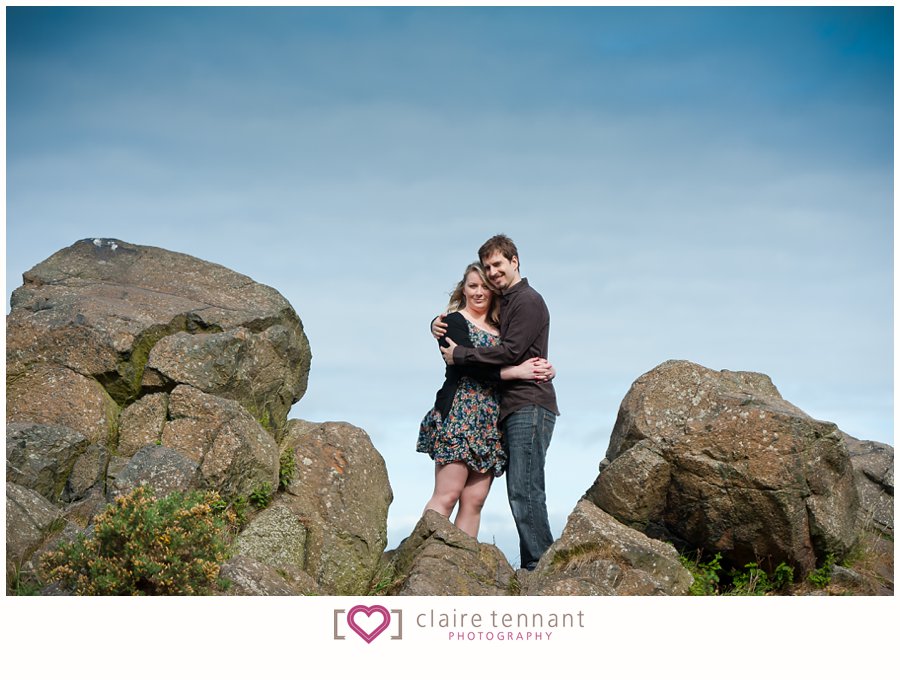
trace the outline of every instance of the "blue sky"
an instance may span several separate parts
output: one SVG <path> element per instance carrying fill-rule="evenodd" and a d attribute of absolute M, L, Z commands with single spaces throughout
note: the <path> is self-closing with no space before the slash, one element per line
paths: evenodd
<path fill-rule="evenodd" d="M 556 535 L 603 459 L 619 404 L 634 379 L 669 358 L 688 359 L 712 368 L 766 372 L 789 401 L 855 436 L 893 443 L 893 8 L 193 8 L 7 8 L 7 299 L 27 268 L 82 237 L 108 237 L 180 251 L 227 266 L 281 291 L 302 317 L 314 353 L 308 393 L 293 409 L 292 418 L 350 421 L 366 430 L 386 461 L 395 497 L 389 519 L 390 548 L 408 534 L 431 492 L 432 462 L 413 451 L 419 421 L 431 405 L 444 370 L 427 325 L 482 242 L 496 232 L 507 232 L 519 245 L 523 273 L 546 298 L 552 317 L 551 350 L 561 411 L 548 462 L 548 502 Z M 487 505 L 480 539 L 495 542 L 517 563 L 516 541 L 501 479 Z"/>

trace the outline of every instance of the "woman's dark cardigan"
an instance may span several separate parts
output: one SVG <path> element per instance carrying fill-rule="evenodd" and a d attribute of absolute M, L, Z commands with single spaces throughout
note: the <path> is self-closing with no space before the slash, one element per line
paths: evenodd
<path fill-rule="evenodd" d="M 500 383 L 500 368 L 495 366 L 472 364 L 463 366 L 447 365 L 445 373 L 445 381 L 437 393 L 434 407 L 444 419 L 449 412 L 461 377 L 466 376 L 485 383 Z M 449 346 L 445 338 L 448 337 L 459 345 L 470 348 L 474 346 L 470 338 L 468 321 L 460 312 L 454 312 L 443 318 L 448 327 L 445 337 L 438 341 L 443 348 Z"/>

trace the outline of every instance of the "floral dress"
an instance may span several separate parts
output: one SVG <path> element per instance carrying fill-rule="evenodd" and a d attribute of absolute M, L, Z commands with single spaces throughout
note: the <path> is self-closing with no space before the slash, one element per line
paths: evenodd
<path fill-rule="evenodd" d="M 427 413 L 420 426 L 416 450 L 430 455 L 435 462 L 441 464 L 462 461 L 475 471 L 501 476 L 506 468 L 507 457 L 502 445 L 498 426 L 499 406 L 499 396 L 496 384 L 484 382 L 462 375 L 445 420 L 436 408 Z M 483 330 L 466 320 L 469 327 L 469 337 L 474 347 L 492 347 L 500 344 L 500 337 Z"/>

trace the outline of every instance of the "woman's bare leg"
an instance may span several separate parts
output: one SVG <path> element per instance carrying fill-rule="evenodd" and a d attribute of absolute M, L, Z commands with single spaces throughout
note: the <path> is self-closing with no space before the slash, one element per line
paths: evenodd
<path fill-rule="evenodd" d="M 480 523 L 481 512 L 489 492 L 494 476 L 490 473 L 482 473 L 469 469 L 467 480 L 461 492 L 459 501 L 460 505 L 455 521 L 457 527 L 471 536 L 477 539 Z"/>
<path fill-rule="evenodd" d="M 431 509 L 448 518 L 456 505 L 465 486 L 469 475 L 469 469 L 463 462 L 452 462 L 447 464 L 435 464 L 435 485 L 432 497 L 425 506 L 425 510 Z"/>

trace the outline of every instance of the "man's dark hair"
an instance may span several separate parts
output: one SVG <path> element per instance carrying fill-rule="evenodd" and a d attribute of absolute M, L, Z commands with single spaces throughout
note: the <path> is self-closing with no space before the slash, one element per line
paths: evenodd
<path fill-rule="evenodd" d="M 518 259 L 517 248 L 512 240 L 504 234 L 498 234 L 487 240 L 478 250 L 478 255 L 481 262 L 483 262 L 490 256 L 499 251 L 506 259 L 511 261 L 514 256 Z"/>

